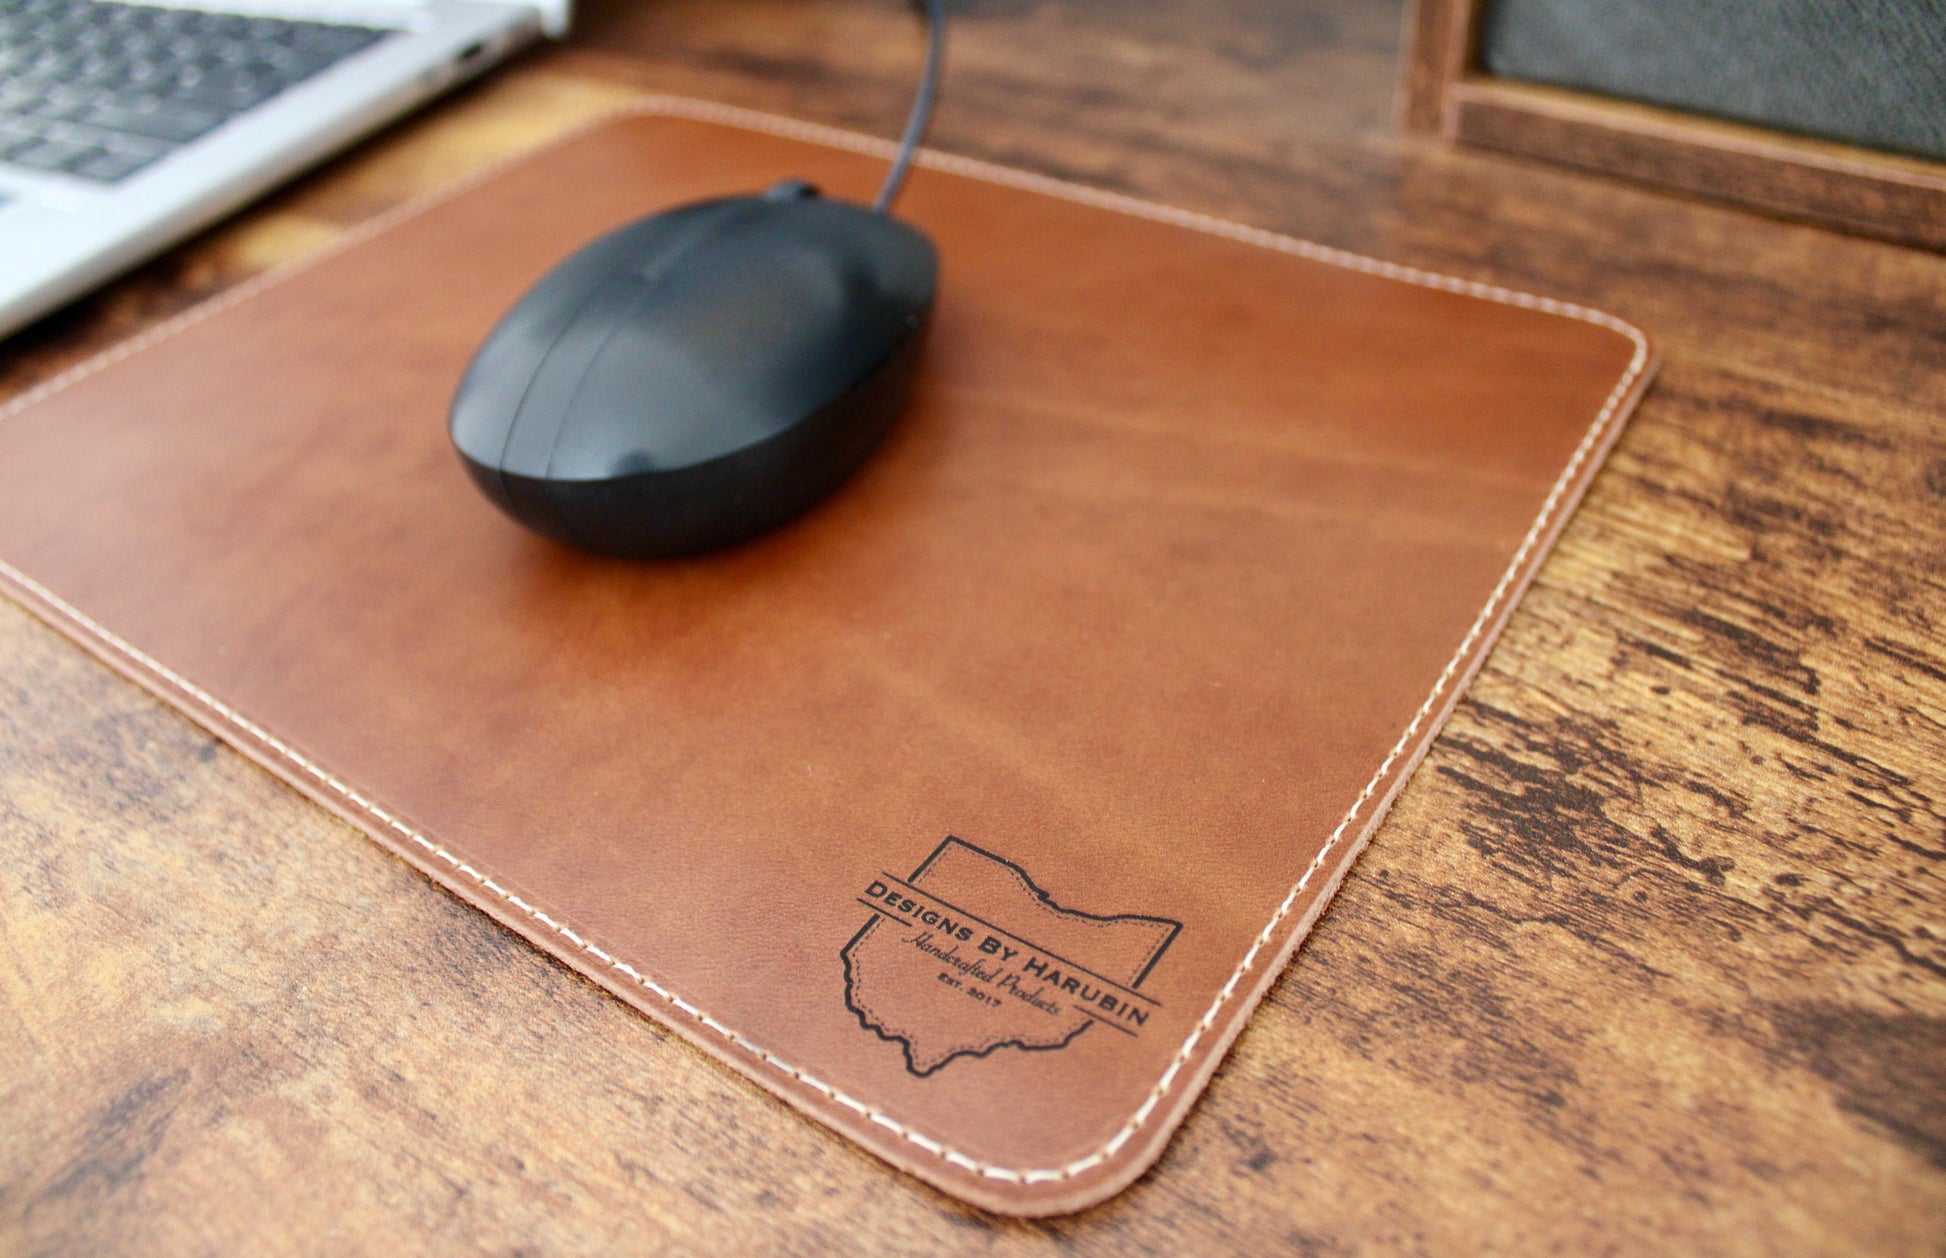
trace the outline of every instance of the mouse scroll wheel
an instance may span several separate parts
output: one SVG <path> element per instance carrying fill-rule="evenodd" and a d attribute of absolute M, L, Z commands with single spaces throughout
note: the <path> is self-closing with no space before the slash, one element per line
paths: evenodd
<path fill-rule="evenodd" d="M 780 181 L 765 191 L 763 198 L 768 201 L 779 202 L 793 201 L 814 198 L 820 195 L 817 186 L 805 180 L 793 178 Z"/>

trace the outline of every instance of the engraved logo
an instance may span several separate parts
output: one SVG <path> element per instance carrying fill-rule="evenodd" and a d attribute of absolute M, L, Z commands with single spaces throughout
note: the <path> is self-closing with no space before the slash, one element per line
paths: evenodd
<path fill-rule="evenodd" d="M 1182 928 L 1175 920 L 1136 914 L 1098 915 L 1058 904 L 1014 862 L 950 836 L 906 878 L 884 871 L 861 888 L 857 899 L 872 915 L 842 950 L 848 1005 L 863 1027 L 901 1048 L 908 1072 L 925 1078 L 960 1056 L 983 1056 L 1005 1047 L 1039 1051 L 1063 1048 L 1084 1032 L 1138 1038 L 1162 1005 L 1139 990 Z"/>

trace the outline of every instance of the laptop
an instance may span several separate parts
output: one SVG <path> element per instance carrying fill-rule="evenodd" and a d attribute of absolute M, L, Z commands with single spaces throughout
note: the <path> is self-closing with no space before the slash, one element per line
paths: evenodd
<path fill-rule="evenodd" d="M 184 238 L 371 131 L 492 65 L 543 34 L 564 34 L 571 0 L 389 0 L 141 0 L 0 0 L 0 338 Z"/>

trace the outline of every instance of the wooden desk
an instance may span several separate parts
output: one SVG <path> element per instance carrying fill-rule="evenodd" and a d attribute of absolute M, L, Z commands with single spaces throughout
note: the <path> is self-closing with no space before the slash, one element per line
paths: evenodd
<path fill-rule="evenodd" d="M 1396 259 L 1602 305 L 1655 331 L 1668 352 L 1664 373 L 1446 733 L 1337 901 L 1156 1170 L 1122 1197 L 1079 1217 L 1031 1225 L 980 1216 L 888 1171 L 517 942 L 4 602 L 0 604 L 0 1250 L 97 1252 L 726 1251 L 1025 1251 L 1058 1243 L 1088 1253 L 1253 1251 L 1928 1252 L 1946 1243 L 1946 259 L 1401 137 L 1392 121 L 1397 4 L 1130 3 L 1097 6 L 962 4 L 935 143 Z M 684 92 L 890 134 L 903 116 L 919 43 L 897 0 L 591 2 L 576 48 L 535 55 L 6 346 L 0 388 L 11 392 L 481 162 L 559 131 L 646 87 Z"/>

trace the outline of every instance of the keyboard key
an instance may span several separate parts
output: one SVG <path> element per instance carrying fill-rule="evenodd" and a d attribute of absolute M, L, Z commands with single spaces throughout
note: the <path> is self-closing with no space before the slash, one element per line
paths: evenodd
<path fill-rule="evenodd" d="M 97 147 L 146 157 L 152 159 L 173 149 L 176 145 L 152 138 L 75 123 L 64 123 L 47 130 L 45 138 L 56 139 L 91 147 Z"/>
<path fill-rule="evenodd" d="M 100 151 L 87 145 L 61 140 L 45 140 L 13 154 L 7 158 L 10 164 L 31 170 L 58 171 Z"/>
<path fill-rule="evenodd" d="M 33 147 L 41 143 L 40 137 L 8 132 L 0 132 L 0 162 L 9 161 L 14 153 Z"/>
<path fill-rule="evenodd" d="M 140 154 L 132 152 L 101 152 L 97 156 L 77 162 L 69 168 L 69 173 L 100 182 L 116 182 L 146 167 L 156 160 L 157 154 Z"/>
<path fill-rule="evenodd" d="M 91 103 L 87 97 L 69 93 L 51 93 L 38 99 L 23 103 L 17 110 L 22 115 L 45 121 L 56 121 L 73 118 L 88 108 Z"/>
<path fill-rule="evenodd" d="M 335 58 L 340 58 L 368 46 L 381 38 L 385 32 L 371 28 L 339 27 L 317 25 L 309 27 L 298 35 L 292 46 L 302 50 L 312 51 Z"/>
<path fill-rule="evenodd" d="M 273 80 L 259 80 L 232 73 L 201 76 L 189 86 L 178 85 L 168 93 L 169 99 L 218 108 L 229 113 L 241 112 L 277 94 L 285 85 Z"/>
<path fill-rule="evenodd" d="M 177 143 L 182 143 L 204 134 L 224 120 L 224 114 L 218 110 L 187 104 L 157 101 L 146 103 L 146 107 L 129 108 L 117 105 L 93 107 L 80 116 L 80 121 L 110 130 Z"/>

